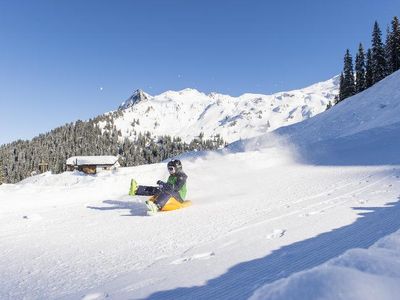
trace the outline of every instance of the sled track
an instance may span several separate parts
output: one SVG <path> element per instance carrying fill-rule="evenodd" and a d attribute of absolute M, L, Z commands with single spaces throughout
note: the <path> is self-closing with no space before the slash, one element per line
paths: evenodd
<path fill-rule="evenodd" d="M 394 207 L 377 208 L 374 212 L 365 214 L 364 218 L 359 218 L 355 223 L 320 235 L 316 237 L 289 245 L 275 251 L 268 256 L 239 264 L 231 268 L 224 274 L 214 279 L 209 280 L 204 286 L 188 288 L 180 288 L 173 290 L 155 293 L 147 299 L 247 299 L 259 287 L 290 275 L 319 265 L 332 258 L 340 255 L 350 248 L 367 248 L 377 241 L 380 237 L 394 232 L 400 228 L 400 221 L 398 217 L 400 213 L 400 205 L 396 204 Z"/>
<path fill-rule="evenodd" d="M 368 189 L 393 176 L 394 175 L 387 175 L 363 186 L 349 191 L 347 190 L 342 194 L 330 198 L 329 195 L 342 189 L 349 186 L 354 185 L 354 183 L 348 183 L 325 192 L 303 198 L 290 203 L 289 205 L 303 203 L 309 200 L 316 199 L 323 197 L 329 197 L 325 200 L 319 201 L 297 209 L 293 209 L 288 212 L 273 217 L 269 217 L 265 213 L 270 213 L 277 209 L 286 209 L 286 205 L 279 205 L 272 207 L 266 211 L 263 215 L 259 216 L 254 221 L 254 219 L 250 222 L 242 224 L 237 228 L 231 230 L 222 237 L 220 237 L 214 240 L 199 244 L 189 249 L 192 250 L 198 247 L 207 245 L 231 235 L 243 231 L 265 224 L 269 223 L 289 217 L 301 215 L 304 212 L 320 205 L 324 205 L 319 211 L 331 209 L 347 202 L 355 200 L 353 196 Z M 366 181 L 366 179 L 371 178 L 373 175 L 369 175 L 360 180 L 360 182 Z M 344 199 L 344 200 L 336 202 L 335 201 L 335 200 Z M 331 204 L 327 206 L 325 206 L 326 204 Z"/>
<path fill-rule="evenodd" d="M 400 229 L 400 204 L 396 202 L 389 206 L 381 207 L 363 207 L 359 209 L 372 211 L 371 212 L 361 213 L 362 217 L 358 218 L 354 223 L 319 235 L 315 237 L 288 245 L 274 251 L 265 257 L 238 264 L 230 268 L 227 272 L 216 278 L 209 280 L 205 285 L 188 288 L 178 288 L 173 290 L 156 292 L 148 297 L 148 299 L 246 299 L 252 295 L 256 289 L 264 285 L 286 277 L 294 273 L 306 270 L 319 265 L 342 254 L 347 250 L 354 248 L 367 248 L 383 236 L 390 234 Z M 350 201 L 357 200 L 353 196 L 377 186 L 388 178 L 393 176 L 393 174 L 373 181 L 361 187 L 307 206 L 303 209 L 299 209 L 276 217 L 275 220 L 298 214 L 302 211 L 323 204 L 326 210 Z M 243 229 L 244 230 L 258 226 L 264 223 L 274 221 L 270 219 L 254 223 Z M 297 203 L 306 201 L 311 198 L 319 198 L 312 196 L 303 199 Z M 230 235 L 241 230 L 235 230 L 227 234 Z M 321 194 L 326 196 L 330 191 Z"/>

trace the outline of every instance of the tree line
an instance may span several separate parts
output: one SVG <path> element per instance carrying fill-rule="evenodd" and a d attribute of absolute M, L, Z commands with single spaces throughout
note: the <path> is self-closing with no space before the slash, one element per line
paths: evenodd
<path fill-rule="evenodd" d="M 133 129 L 130 138 L 123 139 L 121 131 L 116 129 L 113 120 L 122 113 L 118 111 L 113 113 L 97 117 L 88 121 L 79 121 L 62 126 L 40 135 L 29 141 L 25 140 L 20 140 L 0 146 L 0 183 L 14 183 L 39 172 L 39 164 L 47 163 L 50 171 L 54 173 L 62 173 L 65 169 L 66 159 L 72 156 L 101 155 L 119 155 L 121 166 L 132 166 L 159 162 L 188 151 L 203 150 L 214 150 L 227 145 L 219 134 L 206 140 L 203 133 L 199 133 L 199 136 L 188 143 L 184 142 L 178 137 L 165 136 L 153 137 L 150 132 L 138 133 Z M 105 126 L 101 129 L 98 122 L 105 122 Z"/>
<path fill-rule="evenodd" d="M 396 15 L 391 22 L 391 25 L 387 27 L 385 43 L 383 42 L 382 35 L 378 22 L 374 22 L 371 41 L 371 47 L 365 52 L 363 45 L 360 42 L 354 63 L 349 49 L 346 50 L 344 57 L 344 63 L 343 70 L 340 76 L 339 94 L 335 102 L 337 103 L 370 87 L 392 73 L 400 69 L 400 31 L 399 20 Z"/>

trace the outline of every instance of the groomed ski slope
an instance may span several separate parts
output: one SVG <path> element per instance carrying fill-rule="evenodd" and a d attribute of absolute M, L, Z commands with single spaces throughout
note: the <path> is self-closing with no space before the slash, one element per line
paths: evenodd
<path fill-rule="evenodd" d="M 396 201 L 400 193 L 399 185 L 400 167 L 316 167 L 296 164 L 271 151 L 250 152 L 216 155 L 183 161 L 190 178 L 189 185 L 190 196 L 194 203 L 193 207 L 151 217 L 145 216 L 144 198 L 131 198 L 126 195 L 131 176 L 145 184 L 151 184 L 157 179 L 167 176 L 164 164 L 121 169 L 112 174 L 105 173 L 90 177 L 74 173 L 38 176 L 18 185 L 1 187 L 0 262 L 1 281 L 0 299 L 52 299 L 56 298 L 79 299 L 86 295 L 107 295 L 113 299 L 124 299 L 150 297 L 156 299 L 197 299 L 246 298 L 261 284 L 270 282 L 317 265 L 351 248 L 368 246 L 382 236 L 400 228 L 399 207 L 384 208 L 386 204 Z M 365 214 L 361 225 L 355 225 L 361 214 Z M 335 233 L 335 229 L 343 231 L 343 235 Z"/>
<path fill-rule="evenodd" d="M 400 94 L 397 90 L 386 91 L 400 82 L 400 73 L 395 73 L 368 91 L 368 96 L 359 95 L 347 100 L 357 104 L 351 105 L 343 103 L 308 121 L 260 138 L 234 143 L 225 151 L 188 154 L 181 158 L 188 177 L 188 197 L 195 204 L 186 209 L 145 217 L 144 197 L 127 197 L 130 178 L 135 178 L 139 183 L 150 184 L 167 177 L 166 164 L 156 164 L 118 170 L 93 176 L 84 176 L 80 173 L 46 174 L 32 177 L 18 184 L 0 186 L 0 299 L 246 299 L 253 296 L 257 299 L 296 299 L 304 295 L 309 299 L 390 299 L 399 294 L 400 272 L 398 257 L 391 252 L 398 245 L 400 224 L 400 159 L 393 155 L 400 150 L 399 142 L 391 136 L 399 136 Z M 368 115 L 374 113 L 376 107 L 391 120 L 369 126 Z M 340 121 L 342 114 L 351 113 L 352 108 L 358 117 Z M 376 248 L 384 243 L 387 255 L 376 256 Z M 362 262 L 357 251 L 367 251 Z M 325 118 L 339 121 L 328 126 Z M 355 108 L 363 104 L 367 109 L 361 112 Z M 371 250 L 351 250 L 355 248 L 366 249 L 378 242 Z M 355 268 L 335 267 L 347 263 Z M 324 126 L 324 131 L 313 130 L 317 126 Z M 345 134 L 347 127 L 352 129 L 350 136 Z M 378 240 L 391 234 L 384 242 Z M 354 294 L 355 288 L 365 290 Z M 361 277 L 356 268 L 365 272 Z M 349 250 L 343 258 L 336 258 Z M 378 286 L 374 293 L 368 292 Z M 326 276 L 319 276 L 323 270 Z"/>

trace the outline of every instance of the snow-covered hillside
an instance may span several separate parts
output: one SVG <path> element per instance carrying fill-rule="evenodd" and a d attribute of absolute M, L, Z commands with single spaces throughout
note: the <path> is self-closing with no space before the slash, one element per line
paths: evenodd
<path fill-rule="evenodd" d="M 400 73 L 396 72 L 368 89 L 344 101 L 322 114 L 295 125 L 281 128 L 275 131 L 276 135 L 286 139 L 293 145 L 297 147 L 297 151 L 306 162 L 319 164 L 366 165 L 400 164 L 400 156 L 398 155 L 400 147 L 400 99 Z M 265 138 L 262 138 L 257 142 L 261 142 Z M 269 139 L 268 135 L 264 137 Z"/>
<path fill-rule="evenodd" d="M 366 91 L 309 120 L 254 138 L 233 143 L 227 149 L 215 152 L 186 154 L 181 157 L 185 171 L 188 175 L 188 197 L 194 202 L 191 207 L 150 217 L 145 216 L 144 197 L 127 196 L 130 178 L 136 178 L 140 184 L 152 184 L 168 175 L 165 163 L 118 169 L 110 173 L 104 172 L 94 176 L 84 176 L 79 173 L 45 174 L 32 177 L 17 184 L 0 186 L 0 278 L 0 299 L 248 299 L 369 299 L 397 299 L 400 274 L 397 251 L 400 240 L 400 161 L 395 154 L 400 152 L 399 137 L 400 93 L 397 88 L 400 82 L 399 71 Z"/>
<path fill-rule="evenodd" d="M 338 90 L 338 76 L 329 80 L 315 84 L 306 88 L 287 92 L 282 92 L 271 95 L 247 94 L 237 97 L 213 93 L 207 95 L 193 89 L 187 89 L 180 91 L 169 91 L 153 97 L 139 90 L 137 91 L 118 108 L 124 113 L 115 120 L 115 125 L 122 133 L 122 137 L 131 137 L 133 129 L 139 132 L 149 131 L 155 135 L 165 135 L 178 136 L 187 141 L 191 140 L 202 132 L 206 138 L 220 134 L 227 142 L 232 142 L 241 138 L 247 138 L 266 133 L 280 127 L 299 122 L 320 113 L 325 110 L 329 101 L 333 102 Z M 135 125 L 131 126 L 135 119 Z"/>

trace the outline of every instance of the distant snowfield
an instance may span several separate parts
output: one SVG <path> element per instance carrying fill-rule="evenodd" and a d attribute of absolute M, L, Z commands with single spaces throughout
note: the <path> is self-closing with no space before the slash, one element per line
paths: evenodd
<path fill-rule="evenodd" d="M 134 178 L 141 184 L 150 185 L 167 177 L 166 163 L 119 169 L 86 177 L 79 173 L 43 174 L 29 178 L 18 184 L 0 186 L 0 299 L 246 299 L 251 297 L 255 299 L 396 299 L 400 292 L 400 204 L 400 146 L 398 137 L 400 133 L 400 93 L 397 89 L 400 73 L 396 73 L 375 86 L 366 93 L 358 95 L 309 120 L 255 139 L 238 141 L 223 151 L 185 154 L 181 158 L 188 177 L 188 198 L 195 203 L 191 207 L 150 217 L 145 215 L 144 197 L 131 197 L 127 195 L 130 179 Z M 377 117 L 386 121 L 376 122 Z"/>
<path fill-rule="evenodd" d="M 261 135 L 280 127 L 290 125 L 312 117 L 326 110 L 327 104 L 334 102 L 334 98 L 338 93 L 339 77 L 337 76 L 326 81 L 317 83 L 305 88 L 291 91 L 277 93 L 269 95 L 247 93 L 237 97 L 217 93 L 205 94 L 193 89 L 186 89 L 179 91 L 168 91 L 159 95 L 153 96 L 138 91 L 120 106 L 122 115 L 115 119 L 115 127 L 121 131 L 122 138 L 134 138 L 133 131 L 144 133 L 148 131 L 157 136 L 163 135 L 178 136 L 188 143 L 202 133 L 206 139 L 220 134 L 226 142 L 232 142 L 237 140 Z M 106 122 L 100 122 L 99 127 L 104 128 Z"/>

